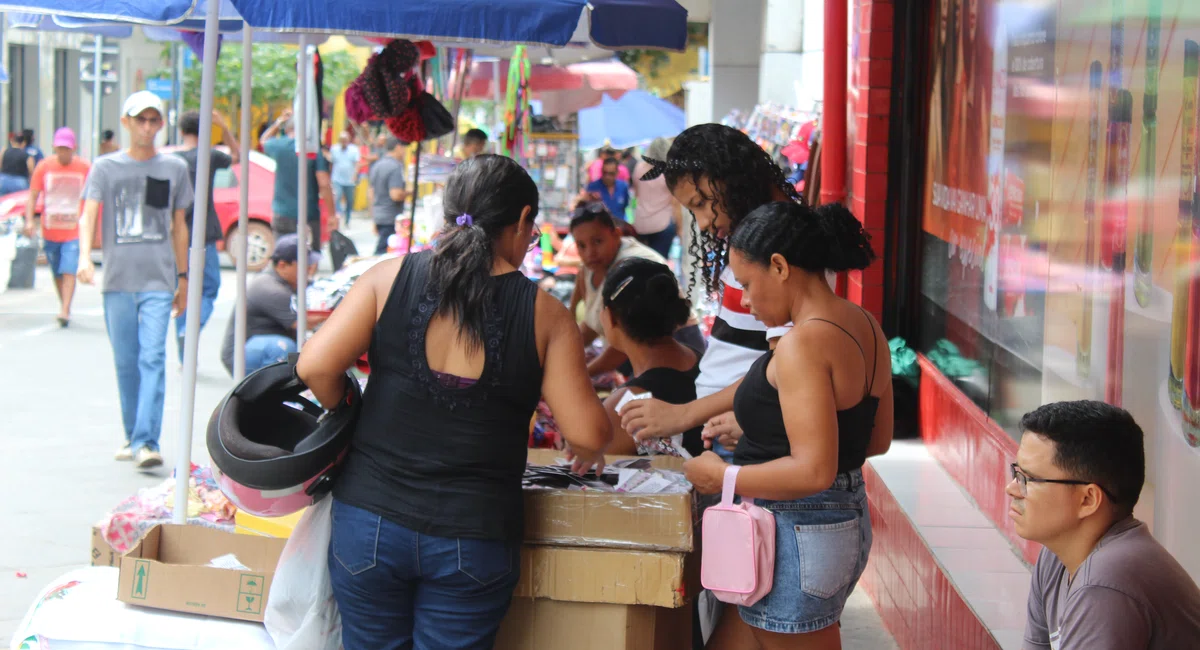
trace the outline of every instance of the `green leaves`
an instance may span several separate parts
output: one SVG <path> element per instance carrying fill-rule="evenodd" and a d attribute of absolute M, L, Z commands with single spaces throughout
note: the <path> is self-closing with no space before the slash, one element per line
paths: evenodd
<path fill-rule="evenodd" d="M 252 97 L 254 106 L 274 105 L 291 101 L 298 82 L 296 70 L 297 46 L 282 44 L 254 44 L 252 58 Z M 242 51 L 239 43 L 225 42 L 222 47 L 217 66 L 217 75 L 214 86 L 214 95 L 218 106 L 230 111 L 240 106 L 242 67 Z M 324 97 L 331 102 L 360 72 L 350 54 L 346 52 L 321 53 L 324 64 Z M 183 93 L 185 109 L 199 109 L 201 68 L 197 63 L 184 72 Z"/>

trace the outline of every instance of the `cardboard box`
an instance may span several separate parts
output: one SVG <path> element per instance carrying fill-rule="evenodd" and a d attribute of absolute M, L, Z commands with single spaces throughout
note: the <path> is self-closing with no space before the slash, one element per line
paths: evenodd
<path fill-rule="evenodd" d="M 619 494 L 599 492 L 558 490 L 525 490 L 525 542 L 548 545 L 619 548 L 687 552 L 693 551 L 694 510 L 692 494 Z M 530 463 L 551 465 L 560 455 L 554 450 L 530 449 L 528 456 Z M 652 466 L 679 471 L 683 461 L 675 457 L 651 457 Z M 628 457 L 609 456 L 610 461 Z"/>
<path fill-rule="evenodd" d="M 270 585 L 286 540 L 229 533 L 201 526 L 165 524 L 150 529 L 138 544 L 121 558 L 117 599 L 129 604 L 218 617 L 261 622 Z M 232 553 L 247 569 L 220 569 L 207 566 L 213 559 Z"/>
<path fill-rule="evenodd" d="M 280 517 L 262 517 L 250 514 L 240 510 L 235 515 L 235 532 L 239 534 L 281 538 L 288 539 L 306 509 L 302 510 L 292 514 Z"/>
<path fill-rule="evenodd" d="M 692 650 L 692 607 L 684 607 L 672 609 L 652 606 L 567 602 L 545 599 L 515 598 L 501 626 L 494 650 L 615 650 Z"/>
<path fill-rule="evenodd" d="M 514 593 L 517 598 L 553 599 L 559 601 L 643 605 L 673 608 L 685 606 L 698 586 L 698 575 L 692 576 L 692 555 L 668 553 L 526 545 L 522 550 L 521 578 Z"/>
<path fill-rule="evenodd" d="M 119 567 L 121 555 L 114 550 L 104 537 L 99 524 L 91 526 L 91 545 L 90 560 L 91 566 L 104 567 Z"/>

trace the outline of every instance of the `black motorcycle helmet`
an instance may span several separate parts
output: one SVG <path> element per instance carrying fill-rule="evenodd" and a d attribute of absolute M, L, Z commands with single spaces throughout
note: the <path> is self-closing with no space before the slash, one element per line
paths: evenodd
<path fill-rule="evenodd" d="M 273 517 L 294 513 L 317 501 L 330 490 L 337 469 L 347 450 L 361 407 L 362 392 L 357 379 L 347 372 L 345 395 L 336 407 L 328 411 L 303 395 L 308 387 L 296 376 L 295 365 L 299 355 L 292 355 L 287 361 L 264 367 L 250 374 L 225 397 L 213 412 L 207 431 L 207 445 L 219 487 L 238 508 L 254 515 Z"/>

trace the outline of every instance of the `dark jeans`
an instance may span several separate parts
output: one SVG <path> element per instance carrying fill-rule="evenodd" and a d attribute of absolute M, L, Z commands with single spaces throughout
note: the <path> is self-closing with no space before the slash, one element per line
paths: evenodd
<path fill-rule="evenodd" d="M 379 255 L 387 254 L 388 248 L 388 240 L 391 235 L 396 234 L 396 229 L 394 223 L 385 225 L 377 224 L 375 226 L 378 237 L 376 248 L 374 254 Z"/>
<path fill-rule="evenodd" d="M 442 538 L 417 533 L 374 514 L 335 500 L 332 509 L 332 533 L 328 560 L 334 596 L 341 614 L 343 650 L 491 650 L 501 622 L 508 610 L 520 573 L 520 541 L 507 542 L 460 538 Z"/>
<path fill-rule="evenodd" d="M 665 258 L 669 259 L 669 255 L 671 247 L 676 235 L 676 226 L 672 220 L 667 228 L 659 232 L 641 235 L 638 235 L 638 239 L 644 244 L 657 252 Z"/>

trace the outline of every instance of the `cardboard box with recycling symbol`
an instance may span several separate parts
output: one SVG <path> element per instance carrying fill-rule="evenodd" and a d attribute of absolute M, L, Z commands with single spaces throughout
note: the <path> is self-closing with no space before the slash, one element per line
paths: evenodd
<path fill-rule="evenodd" d="M 199 526 L 161 525 L 151 529 L 136 546 L 121 558 L 118 598 L 129 604 L 233 619 L 262 622 L 272 579 L 286 540 L 274 538 L 237 535 Z"/>

